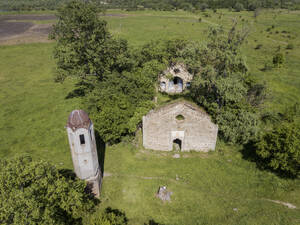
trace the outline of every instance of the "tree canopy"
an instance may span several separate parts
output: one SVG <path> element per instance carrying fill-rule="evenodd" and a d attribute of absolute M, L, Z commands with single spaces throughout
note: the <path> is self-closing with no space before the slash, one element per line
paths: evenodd
<path fill-rule="evenodd" d="M 67 174 L 59 170 L 54 166 L 44 161 L 34 161 L 28 156 L 22 156 L 7 160 L 0 160 L 0 223 L 5 224 L 81 224 L 82 216 L 86 213 L 90 213 L 93 209 L 95 204 L 91 196 L 85 192 L 86 185 L 85 182 Z"/>

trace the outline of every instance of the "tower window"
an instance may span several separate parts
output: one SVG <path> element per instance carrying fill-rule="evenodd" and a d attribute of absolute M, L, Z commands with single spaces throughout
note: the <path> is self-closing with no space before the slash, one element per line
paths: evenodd
<path fill-rule="evenodd" d="M 85 139 L 83 134 L 81 134 L 80 136 L 79 134 L 80 142 L 81 145 L 85 144 Z"/>

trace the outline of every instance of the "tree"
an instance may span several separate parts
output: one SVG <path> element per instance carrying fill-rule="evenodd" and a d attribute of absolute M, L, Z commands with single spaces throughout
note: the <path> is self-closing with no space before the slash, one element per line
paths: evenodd
<path fill-rule="evenodd" d="M 62 81 L 69 76 L 74 76 L 85 82 L 88 82 L 90 76 L 95 76 L 98 80 L 102 80 L 105 75 L 110 73 L 114 70 L 121 71 L 129 66 L 130 68 L 130 63 L 128 60 L 128 51 L 127 42 L 124 40 L 114 40 L 107 29 L 107 22 L 98 18 L 98 9 L 93 3 L 84 3 L 81 1 L 72 1 L 58 10 L 58 21 L 53 27 L 53 29 L 49 37 L 57 41 L 54 52 L 54 56 L 57 61 L 57 81 Z"/>
<path fill-rule="evenodd" d="M 217 29 L 213 28 L 210 31 L 208 45 L 200 51 L 200 60 L 201 65 L 195 75 L 191 85 L 191 95 L 195 102 L 204 107 L 219 126 L 219 134 L 225 140 L 234 143 L 247 143 L 251 138 L 257 134 L 258 128 L 258 117 L 255 112 L 255 107 L 262 102 L 263 96 L 265 92 L 263 84 L 256 83 L 251 77 L 248 72 L 248 68 L 244 59 L 240 53 L 240 47 L 247 35 L 247 31 L 236 31 L 236 23 L 227 34 L 220 28 Z"/>
<path fill-rule="evenodd" d="M 284 173 L 286 175 L 290 175 L 295 176 L 299 175 L 300 171 L 300 126 L 295 122 L 290 123 L 285 121 L 279 124 L 270 131 L 268 131 L 260 136 L 256 144 L 256 152 L 259 157 L 263 160 L 265 165 L 270 168 L 278 172 Z"/>
<path fill-rule="evenodd" d="M 81 224 L 82 216 L 87 213 L 90 213 L 93 209 L 95 204 L 91 196 L 85 192 L 86 185 L 85 182 L 69 175 L 65 174 L 54 166 L 44 161 L 34 161 L 28 156 L 22 156 L 7 160 L 0 160 L 0 223 L 5 224 Z"/>

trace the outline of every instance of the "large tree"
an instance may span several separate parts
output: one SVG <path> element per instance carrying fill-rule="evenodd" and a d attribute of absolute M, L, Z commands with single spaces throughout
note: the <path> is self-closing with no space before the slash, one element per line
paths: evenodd
<path fill-rule="evenodd" d="M 28 156 L 22 156 L 7 160 L 0 160 L 0 224 L 14 224 L 18 225 L 23 224 L 81 224 L 82 218 L 85 214 L 91 212 L 94 207 L 94 202 L 90 195 L 85 192 L 86 185 L 84 181 L 78 179 L 59 170 L 55 166 L 43 161 L 34 161 Z"/>
<path fill-rule="evenodd" d="M 107 25 L 106 21 L 99 18 L 98 13 L 98 8 L 92 3 L 85 3 L 81 1 L 71 1 L 63 7 L 59 9 L 57 15 L 58 21 L 53 27 L 50 38 L 56 40 L 56 44 L 54 52 L 54 56 L 57 61 L 57 80 L 61 81 L 70 76 L 74 76 L 81 79 L 84 82 L 89 81 L 89 77 L 95 77 L 99 80 L 102 80 L 104 76 L 114 70 L 121 71 L 129 66 L 130 62 L 126 60 L 131 57 L 128 56 L 127 42 L 124 40 L 117 40 L 112 37 L 107 29 Z"/>
<path fill-rule="evenodd" d="M 255 82 L 249 74 L 245 60 L 240 51 L 240 47 L 247 35 L 247 31 L 236 31 L 237 24 L 234 24 L 231 30 L 227 34 L 222 28 L 211 28 L 209 35 L 209 41 L 205 47 L 200 51 L 199 69 L 195 73 L 191 88 L 191 95 L 197 103 L 205 108 L 219 126 L 219 133 L 224 140 L 234 143 L 245 143 L 255 136 L 258 130 L 258 118 L 256 112 L 256 106 L 261 103 L 265 92 L 264 85 Z"/>

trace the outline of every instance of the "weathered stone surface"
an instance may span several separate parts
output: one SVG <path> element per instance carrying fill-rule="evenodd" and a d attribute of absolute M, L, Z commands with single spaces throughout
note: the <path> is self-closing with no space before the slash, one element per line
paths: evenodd
<path fill-rule="evenodd" d="M 184 64 L 176 64 L 167 68 L 163 73 L 159 75 L 160 86 L 159 89 L 161 92 L 174 93 L 180 93 L 189 86 L 191 81 L 193 77 L 193 75 L 188 72 Z"/>
<path fill-rule="evenodd" d="M 173 158 L 180 158 L 180 154 L 175 154 L 174 153 Z"/>
<path fill-rule="evenodd" d="M 171 198 L 172 192 L 167 191 L 167 190 L 166 186 L 162 186 L 161 188 L 160 186 L 157 192 L 156 196 L 162 200 L 163 201 L 171 201 Z"/>
<path fill-rule="evenodd" d="M 148 149 L 169 151 L 173 151 L 173 144 L 178 144 L 182 152 L 191 150 L 200 151 L 205 151 L 214 150 L 215 148 L 217 138 L 218 126 L 213 123 L 212 122 L 208 114 L 203 110 L 193 104 L 186 101 L 182 101 L 178 102 L 172 103 L 155 110 L 150 111 L 147 115 L 143 117 L 143 146 Z"/>
<path fill-rule="evenodd" d="M 82 110 L 75 110 L 70 114 L 66 128 L 67 130 L 72 159 L 75 173 L 78 178 L 86 180 L 91 191 L 97 196 L 99 196 L 101 187 L 102 176 L 98 160 L 97 149 L 95 137 L 93 124 L 89 118 L 86 112 Z"/>

